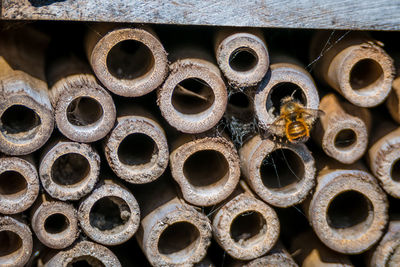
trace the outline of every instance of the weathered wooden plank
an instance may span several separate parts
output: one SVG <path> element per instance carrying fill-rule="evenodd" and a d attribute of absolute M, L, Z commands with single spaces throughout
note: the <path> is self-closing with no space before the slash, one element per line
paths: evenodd
<path fill-rule="evenodd" d="M 250 0 L 246 1 L 238 0 L 177 0 L 173 1 L 161 0 L 115 0 L 111 1 L 97 0 L 2 0 L 2 11 L 1 15 L 2 19 L 32 20 L 64 20 L 125 22 L 202 25 L 241 26 L 265 27 L 346 29 L 391 30 L 400 30 L 400 0 L 366 0 L 362 1 L 346 0 Z"/>

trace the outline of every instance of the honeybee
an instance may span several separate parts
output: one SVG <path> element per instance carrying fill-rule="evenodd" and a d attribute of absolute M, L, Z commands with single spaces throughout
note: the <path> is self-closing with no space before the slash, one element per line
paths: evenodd
<path fill-rule="evenodd" d="M 294 143 L 298 143 L 307 141 L 310 136 L 310 132 L 311 128 L 317 117 L 324 114 L 322 110 L 317 110 L 305 108 L 302 103 L 294 99 L 292 95 L 281 99 L 280 115 L 278 119 L 273 123 L 269 125 L 270 131 L 272 134 L 278 136 L 282 138 L 286 138 L 289 142 Z"/>

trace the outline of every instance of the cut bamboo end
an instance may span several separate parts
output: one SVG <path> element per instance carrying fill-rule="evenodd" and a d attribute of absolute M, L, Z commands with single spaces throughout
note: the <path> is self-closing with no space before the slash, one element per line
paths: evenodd
<path fill-rule="evenodd" d="M 216 66 L 205 60 L 193 58 L 190 58 L 177 61 L 170 66 L 171 72 L 158 92 L 158 104 L 164 117 L 168 123 L 181 132 L 190 133 L 200 133 L 208 130 L 215 126 L 222 117 L 225 111 L 227 103 L 227 92 L 225 84 Z"/>
<path fill-rule="evenodd" d="M 298 267 L 298 266 L 289 253 L 282 247 L 277 247 L 279 248 L 274 248 L 266 255 L 262 257 L 253 260 L 242 266 L 245 267 L 276 267 L 280 266 L 289 267 Z"/>
<path fill-rule="evenodd" d="M 376 181 L 369 173 L 358 170 L 345 170 L 338 169 L 325 172 L 323 170 L 318 177 L 318 185 L 309 205 L 308 210 L 308 214 L 309 220 L 316 234 L 323 243 L 330 248 L 341 253 L 350 254 L 356 254 L 364 252 L 377 242 L 381 238 L 388 219 L 388 204 L 386 196 Z"/>
<path fill-rule="evenodd" d="M 47 92 L 47 85 L 42 81 L 20 71 L 14 71 L 7 76 L 2 78 L 2 86 L 0 100 L 0 150 L 6 154 L 11 155 L 25 155 L 33 152 L 40 148 L 49 138 L 54 128 L 54 123 L 53 110 Z"/>
<path fill-rule="evenodd" d="M 111 250 L 101 245 L 92 242 L 86 241 L 80 241 L 70 248 L 59 252 L 44 265 L 47 267 L 53 267 L 60 266 L 65 267 L 75 265 L 93 266 L 116 267 L 121 267 L 121 264 L 118 259 Z"/>
<path fill-rule="evenodd" d="M 139 206 L 135 198 L 130 191 L 110 180 L 105 180 L 103 184 L 97 188 L 85 199 L 80 204 L 78 212 L 78 217 L 81 227 L 87 236 L 99 243 L 106 245 L 116 245 L 124 243 L 132 237 L 139 227 L 140 215 L 140 211 Z"/>
<path fill-rule="evenodd" d="M 392 85 L 392 89 L 391 93 L 390 93 L 386 103 L 388 109 L 393 119 L 398 123 L 400 123 L 400 77 L 398 77 L 393 81 Z"/>
<path fill-rule="evenodd" d="M 339 32 L 330 36 L 328 32 L 317 34 L 310 49 L 318 54 L 318 46 L 323 46 L 329 38 L 330 42 L 337 44 L 320 59 L 316 69 L 320 78 L 344 96 L 350 102 L 355 105 L 363 107 L 370 107 L 377 106 L 385 100 L 390 92 L 394 75 L 394 68 L 393 59 L 382 49 L 380 45 L 369 37 L 359 33 L 352 33 L 340 36 Z M 318 56 L 314 55 L 315 59 Z"/>
<path fill-rule="evenodd" d="M 222 137 L 207 137 L 205 138 L 195 139 L 180 146 L 171 153 L 170 160 L 171 172 L 173 177 L 180 186 L 184 199 L 193 205 L 202 206 L 208 206 L 217 204 L 228 197 L 235 189 L 240 177 L 240 169 L 239 158 L 233 143 Z"/>
<path fill-rule="evenodd" d="M 141 28 L 123 28 L 110 31 L 103 36 L 98 36 L 97 32 L 90 32 L 87 39 L 87 52 L 90 63 L 98 79 L 112 92 L 119 95 L 129 97 L 137 97 L 148 93 L 160 86 L 167 74 L 168 68 L 166 51 L 154 33 Z"/>
<path fill-rule="evenodd" d="M 236 31 L 231 34 L 227 34 L 221 31 L 217 36 L 217 41 L 215 51 L 218 64 L 221 70 L 232 86 L 237 87 L 244 87 L 255 86 L 264 77 L 268 70 L 269 66 L 269 56 L 267 47 L 261 33 L 254 34 L 246 31 Z"/>
<path fill-rule="evenodd" d="M 35 201 L 39 193 L 39 177 L 35 166 L 29 161 L 22 158 L 12 157 L 4 157 L 0 159 L 0 167 L 1 171 L 0 176 L 0 213 L 5 214 L 14 214 L 22 212 L 29 208 Z"/>
<path fill-rule="evenodd" d="M 344 164 L 350 164 L 355 162 L 363 156 L 368 146 L 368 137 L 371 119 L 370 114 L 368 110 L 357 107 L 350 104 L 341 102 L 334 94 L 328 94 L 322 98 L 319 108 L 325 113 L 321 118 L 315 129 L 313 137 L 319 143 L 326 154 Z"/>
<path fill-rule="evenodd" d="M 279 220 L 274 210 L 263 202 L 247 194 L 242 193 L 231 200 L 219 209 L 213 220 L 213 230 L 214 236 L 217 241 L 224 249 L 228 254 L 237 259 L 248 260 L 256 258 L 261 256 L 270 250 L 274 245 L 278 238 L 280 230 Z"/>
<path fill-rule="evenodd" d="M 52 100 L 55 111 L 55 118 L 57 126 L 61 133 L 71 140 L 79 142 L 93 142 L 102 139 L 111 129 L 114 125 L 116 116 L 116 109 L 112 98 L 108 92 L 100 85 L 96 81 L 93 75 L 85 74 L 79 74 L 66 77 L 58 81 L 51 89 Z"/>
<path fill-rule="evenodd" d="M 155 120 L 142 116 L 125 116 L 117 118 L 117 124 L 108 137 L 104 146 L 106 158 L 110 166 L 117 176 L 131 183 L 139 184 L 148 183 L 158 178 L 165 170 L 168 164 L 169 156 L 168 143 L 163 129 Z"/>
<path fill-rule="evenodd" d="M 393 221 L 389 223 L 389 227 L 387 232 L 384 236 L 375 250 L 372 255 L 371 261 L 369 262 L 370 266 L 400 266 L 400 221 Z"/>
<path fill-rule="evenodd" d="M 262 139 L 258 134 L 243 145 L 239 151 L 241 162 L 241 168 L 246 180 L 251 187 L 261 199 L 270 204 L 279 207 L 288 207 L 302 202 L 307 196 L 314 185 L 316 169 L 314 159 L 307 147 L 303 144 L 280 144 L 268 139 Z"/>
<path fill-rule="evenodd" d="M 78 226 L 77 213 L 76 209 L 70 204 L 64 202 L 49 200 L 50 201 L 44 200 L 37 205 L 33 212 L 31 219 L 32 228 L 39 240 L 48 247 L 55 249 L 62 249 L 70 246 L 75 241 L 79 234 Z"/>
<path fill-rule="evenodd" d="M 6 216 L 0 216 L 0 265 L 5 267 L 24 266 L 28 261 L 31 255 L 33 246 L 32 233 L 27 225 L 12 217 Z"/>
<path fill-rule="evenodd" d="M 288 63 L 278 63 L 271 65 L 270 71 L 259 86 L 254 98 L 254 104 L 256 116 L 259 122 L 259 126 L 273 134 L 277 134 L 276 130 L 272 126 L 270 129 L 269 125 L 273 124 L 280 114 L 281 101 L 284 97 L 293 96 L 294 100 L 298 101 L 304 105 L 307 109 L 318 109 L 319 103 L 319 96 L 314 82 L 310 74 L 300 67 L 296 65 Z"/>
<path fill-rule="evenodd" d="M 141 235 L 137 235 L 138 240 L 149 262 L 154 266 L 191 266 L 205 258 L 212 234 L 210 222 L 208 218 L 193 207 L 175 198 L 156 209 L 145 217 L 141 223 Z"/>
<path fill-rule="evenodd" d="M 379 180 L 381 184 L 385 191 L 394 197 L 400 198 L 400 139 L 399 141 L 400 133 L 400 128 L 395 130 L 384 136 L 373 144 L 370 148 L 367 155 L 370 168 L 372 172 Z"/>
<path fill-rule="evenodd" d="M 43 186 L 47 193 L 54 198 L 61 200 L 77 200 L 91 192 L 98 180 L 100 165 L 100 157 L 96 151 L 90 146 L 86 144 L 64 141 L 58 141 L 53 146 L 49 147 L 47 152 L 43 157 L 39 169 L 39 175 Z"/>

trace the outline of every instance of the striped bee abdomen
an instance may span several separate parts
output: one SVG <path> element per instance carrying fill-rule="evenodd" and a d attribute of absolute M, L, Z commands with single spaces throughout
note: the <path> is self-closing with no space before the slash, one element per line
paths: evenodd
<path fill-rule="evenodd" d="M 299 121 L 293 121 L 295 122 L 290 122 L 288 126 L 287 127 L 287 135 L 288 139 L 292 139 L 293 140 L 301 138 L 307 136 L 307 131 L 306 126 L 303 122 Z"/>

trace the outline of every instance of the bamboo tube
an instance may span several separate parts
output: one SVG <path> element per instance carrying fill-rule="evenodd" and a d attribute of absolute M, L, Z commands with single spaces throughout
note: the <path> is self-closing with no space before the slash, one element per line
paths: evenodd
<path fill-rule="evenodd" d="M 267 78 L 260 84 L 254 98 L 254 104 L 256 116 L 260 127 L 276 135 L 276 129 L 268 125 L 273 124 L 280 114 L 281 99 L 288 96 L 293 96 L 294 100 L 300 101 L 307 109 L 318 109 L 319 101 L 318 93 L 314 82 L 310 74 L 301 67 L 291 63 L 276 63 L 271 65 Z"/>
<path fill-rule="evenodd" d="M 245 184 L 241 182 L 243 188 L 242 193 L 236 192 L 235 196 L 221 206 L 213 219 L 213 233 L 216 240 L 225 251 L 231 256 L 237 259 L 244 260 L 250 260 L 261 256 L 267 252 L 273 247 L 277 240 L 280 232 L 279 220 L 274 210 L 265 203 L 255 198 Z"/>
<path fill-rule="evenodd" d="M 345 164 L 352 164 L 361 158 L 364 154 L 368 145 L 368 136 L 371 126 L 371 116 L 368 110 L 351 105 L 340 100 L 333 94 L 328 94 L 321 99 L 320 108 L 325 114 L 321 116 L 319 122 L 314 129 L 313 137 L 327 155 Z"/>
<path fill-rule="evenodd" d="M 377 179 L 378 178 L 384 190 L 395 198 L 400 198 L 400 176 L 399 172 L 400 168 L 400 142 L 399 138 L 400 134 L 400 128 L 399 128 L 391 123 L 385 122 L 387 123 L 380 124 L 379 126 L 373 135 L 372 145 L 370 147 L 368 151 L 367 157 L 370 169 Z M 391 132 L 390 130 L 394 128 Z"/>
<path fill-rule="evenodd" d="M 114 93 L 122 96 L 131 97 L 137 97 L 148 93 L 160 86 L 167 74 L 168 69 L 167 60 L 167 55 L 161 43 L 153 31 L 149 29 L 128 27 L 114 27 L 110 24 L 98 25 L 93 27 L 86 37 L 86 50 L 89 61 L 95 74 L 105 87 Z"/>
<path fill-rule="evenodd" d="M 44 265 L 47 267 L 53 267 L 60 266 L 64 267 L 82 264 L 83 265 L 111 267 L 122 267 L 117 257 L 107 248 L 101 245 L 92 242 L 86 241 L 79 241 L 69 249 L 60 251 Z"/>
<path fill-rule="evenodd" d="M 104 245 L 116 245 L 124 243 L 132 237 L 138 228 L 140 219 L 140 210 L 137 202 L 135 198 L 129 190 L 122 186 L 117 184 L 111 180 L 104 180 L 92 193 L 81 202 L 78 211 L 78 217 L 81 227 L 87 236 L 93 240 Z"/>
<path fill-rule="evenodd" d="M 104 145 L 104 149 L 107 161 L 111 168 L 117 176 L 130 183 L 139 184 L 148 183 L 158 178 L 165 170 L 168 164 L 169 153 L 167 140 L 163 129 L 156 118 L 150 114 L 145 109 L 135 106 L 126 106 L 125 103 L 119 107 L 117 123 L 115 127 L 105 140 Z"/>
<path fill-rule="evenodd" d="M 50 52 L 48 58 L 47 79 L 51 88 L 50 94 L 53 107 L 55 111 L 55 118 L 57 126 L 61 133 L 71 140 L 79 142 L 93 142 L 102 139 L 111 129 L 114 125 L 116 116 L 116 109 L 112 98 L 108 92 L 98 83 L 95 77 L 91 73 L 90 68 L 86 62 L 80 57 L 78 52 L 67 48 L 62 52 L 59 51 L 62 46 L 58 43 L 54 43 L 54 52 Z"/>
<path fill-rule="evenodd" d="M 226 138 L 211 135 L 199 136 L 182 135 L 175 143 L 181 143 L 175 147 L 171 153 L 170 160 L 171 174 L 180 187 L 184 198 L 188 202 L 194 205 L 201 206 L 209 206 L 217 204 L 227 198 L 234 190 L 239 181 L 240 173 L 239 157 L 233 144 Z"/>
<path fill-rule="evenodd" d="M 32 234 L 29 228 L 26 224 L 21 222 L 17 219 L 12 217 L 6 216 L 0 216 L 0 265 L 5 267 L 22 266 L 27 263 L 31 255 L 33 243 L 32 238 Z"/>
<path fill-rule="evenodd" d="M 138 232 L 136 237 L 139 244 L 152 266 L 191 266 L 199 262 L 205 257 L 210 241 L 212 235 L 210 222 L 208 218 L 193 207 L 176 196 L 176 192 L 165 176 L 150 184 L 136 186 L 135 196 L 137 197 L 141 210 L 142 218 Z"/>
<path fill-rule="evenodd" d="M 98 180 L 100 165 L 100 156 L 92 147 L 87 144 L 58 140 L 54 140 L 53 143 L 49 143 L 41 160 L 39 171 L 40 180 L 45 190 L 52 197 L 61 200 L 77 200 L 91 192 Z"/>
<path fill-rule="evenodd" d="M 52 200 L 52 199 L 43 194 L 41 198 L 39 198 L 32 211 L 31 222 L 32 228 L 39 240 L 48 247 L 55 249 L 62 249 L 68 247 L 75 241 L 79 234 L 78 226 L 77 213 L 76 209 L 70 204 L 64 202 Z"/>
<path fill-rule="evenodd" d="M 31 153 L 41 147 L 49 138 L 53 130 L 54 125 L 53 110 L 48 95 L 48 90 L 44 75 L 44 55 L 43 51 L 46 47 L 48 42 L 48 37 L 37 31 L 27 27 L 22 27 L 17 32 L 3 31 L 0 40 L 0 77 L 2 81 L 0 92 L 0 151 L 10 155 L 25 155 Z"/>
<path fill-rule="evenodd" d="M 359 254 L 369 249 L 381 238 L 388 219 L 388 202 L 385 194 L 378 184 L 374 177 L 367 172 L 363 171 L 364 167 L 356 165 L 344 166 L 336 162 L 328 162 L 324 168 L 320 171 L 317 180 L 317 187 L 306 209 L 309 220 L 316 234 L 323 243 L 330 248 L 341 253 L 352 254 Z"/>
<path fill-rule="evenodd" d="M 217 32 L 215 43 L 215 52 L 217 61 L 220 68 L 228 80 L 229 84 L 234 87 L 245 87 L 254 86 L 261 81 L 267 72 L 269 67 L 269 56 L 267 47 L 262 32 L 258 30 L 248 29 L 225 29 Z"/>
<path fill-rule="evenodd" d="M 256 135 L 247 142 L 240 148 L 239 153 L 241 161 L 241 170 L 249 185 L 261 199 L 270 204 L 279 207 L 288 207 L 302 202 L 307 196 L 314 185 L 314 180 L 316 171 L 314 159 L 307 147 L 303 144 L 294 144 L 276 143 L 269 139 L 262 139 L 260 135 Z"/>
<path fill-rule="evenodd" d="M 223 79 L 219 70 L 208 53 L 201 48 L 188 45 L 184 47 L 175 47 L 175 51 L 172 51 L 170 55 L 172 63 L 170 67 L 171 72 L 164 83 L 158 91 L 158 104 L 162 114 L 169 124 L 181 132 L 190 133 L 200 133 L 208 130 L 215 126 L 222 117 L 225 111 L 227 103 L 227 90 Z"/>
<path fill-rule="evenodd" d="M 393 81 L 392 85 L 392 89 L 386 102 L 387 107 L 393 119 L 398 123 L 400 123 L 400 99 L 399 101 L 400 95 L 400 77 L 398 77 Z"/>
<path fill-rule="evenodd" d="M 370 266 L 383 266 L 394 267 L 400 265 L 400 221 L 391 221 L 389 224 L 388 230 L 380 242 L 376 249 L 372 252 L 372 257 L 369 263 Z"/>
<path fill-rule="evenodd" d="M 306 267 L 335 267 L 339 266 L 346 267 L 352 267 L 353 265 L 347 255 L 341 254 L 334 251 L 330 249 L 321 243 L 312 231 L 308 231 L 300 234 L 293 239 L 291 243 L 291 250 L 298 255 L 294 258 L 301 266 Z"/>
<path fill-rule="evenodd" d="M 310 50 L 311 59 L 317 59 L 315 68 L 317 77 L 329 85 L 342 95 L 350 102 L 355 105 L 363 107 L 373 107 L 383 102 L 390 92 L 394 74 L 394 68 L 393 61 L 390 57 L 382 48 L 380 42 L 376 42 L 364 33 L 358 32 L 345 33 L 339 32 L 332 34 L 328 31 L 320 31 L 314 38 L 311 45 Z M 334 45 L 324 51 L 323 48 L 327 42 Z"/>
<path fill-rule="evenodd" d="M 0 157 L 0 164 L 0 213 L 5 214 L 14 214 L 22 212 L 29 208 L 33 204 L 39 193 L 39 179 L 37 171 L 32 159 L 28 157 L 23 158 L 13 157 Z"/>

